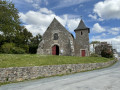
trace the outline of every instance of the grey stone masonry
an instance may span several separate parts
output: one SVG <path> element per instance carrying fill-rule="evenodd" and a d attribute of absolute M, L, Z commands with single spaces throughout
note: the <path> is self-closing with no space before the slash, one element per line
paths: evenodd
<path fill-rule="evenodd" d="M 62 24 L 58 22 L 58 20 L 54 18 L 54 19 L 51 23 L 49 27 L 47 29 L 43 35 L 42 41 L 40 43 L 37 50 L 37 54 L 46 55 L 52 55 L 52 48 L 55 44 L 56 45 L 59 47 L 59 55 L 72 56 L 74 51 L 73 50 L 72 48 L 74 48 L 73 42 L 74 44 L 73 38 L 71 34 L 72 33 L 70 33 L 64 28 Z M 58 36 L 58 38 L 56 39 L 54 39 L 54 35 L 57 34 Z"/>
<path fill-rule="evenodd" d="M 56 75 L 60 75 L 74 73 L 84 71 L 96 69 L 106 67 L 111 65 L 117 61 L 113 60 L 108 62 L 102 63 L 97 63 L 81 64 L 73 64 L 57 65 L 51 65 L 43 66 L 27 67 L 16 67 L 4 68 L 0 68 L 0 82 L 9 82 L 18 81 L 33 79 L 40 77 L 47 77 Z"/>
<path fill-rule="evenodd" d="M 84 50 L 85 51 L 85 55 L 84 56 L 88 56 L 89 56 L 89 37 L 90 29 L 87 27 L 86 26 L 83 21 L 84 20 L 81 20 L 77 28 L 74 30 L 76 34 L 75 45 L 74 44 L 75 48 L 75 56 L 82 56 L 82 51 Z"/>
<path fill-rule="evenodd" d="M 81 20 L 78 26 L 75 30 L 76 36 L 76 38 L 74 38 L 74 36 L 67 30 L 65 28 L 55 17 L 43 35 L 42 40 L 39 45 L 37 50 L 37 54 L 46 55 L 56 55 L 73 56 L 89 56 L 89 35 L 90 29 L 86 27 L 83 21 L 84 20 Z M 83 51 L 84 49 L 84 53 Z"/>

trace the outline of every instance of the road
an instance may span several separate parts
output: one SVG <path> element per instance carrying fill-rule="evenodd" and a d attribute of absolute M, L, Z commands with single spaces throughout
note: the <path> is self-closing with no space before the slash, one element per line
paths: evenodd
<path fill-rule="evenodd" d="M 120 62 L 119 60 L 116 64 L 111 67 L 103 69 L 97 70 L 86 72 L 79 73 L 75 74 L 69 75 L 58 77 L 59 76 L 55 77 L 47 78 L 43 79 L 27 81 L 18 83 L 10 84 L 1 86 L 0 89 L 1 90 L 120 90 Z"/>

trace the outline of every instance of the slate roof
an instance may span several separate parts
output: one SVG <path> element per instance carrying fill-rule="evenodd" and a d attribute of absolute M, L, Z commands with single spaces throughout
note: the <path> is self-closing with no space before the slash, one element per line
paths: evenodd
<path fill-rule="evenodd" d="M 78 30 L 89 29 L 88 26 L 87 28 L 83 21 L 82 18 L 78 26 L 75 30 Z"/>

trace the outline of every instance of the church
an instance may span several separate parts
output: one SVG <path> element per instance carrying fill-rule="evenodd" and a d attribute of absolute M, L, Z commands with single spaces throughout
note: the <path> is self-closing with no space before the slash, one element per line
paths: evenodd
<path fill-rule="evenodd" d="M 81 20 L 78 26 L 74 31 L 76 35 L 76 37 L 75 37 L 67 30 L 66 29 L 55 17 L 43 35 L 42 41 L 40 43 L 37 50 L 37 54 L 44 55 L 55 55 L 72 56 L 79 56 L 83 57 L 85 56 L 89 56 L 89 36 L 90 30 L 84 23 L 82 19 Z"/>

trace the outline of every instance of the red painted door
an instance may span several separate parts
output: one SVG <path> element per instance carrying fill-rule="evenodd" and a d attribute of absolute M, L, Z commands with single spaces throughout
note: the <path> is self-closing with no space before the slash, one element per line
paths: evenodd
<path fill-rule="evenodd" d="M 82 57 L 86 56 L 85 55 L 85 50 L 82 50 Z"/>
<path fill-rule="evenodd" d="M 56 55 L 56 46 L 53 46 L 52 49 L 52 55 Z"/>

